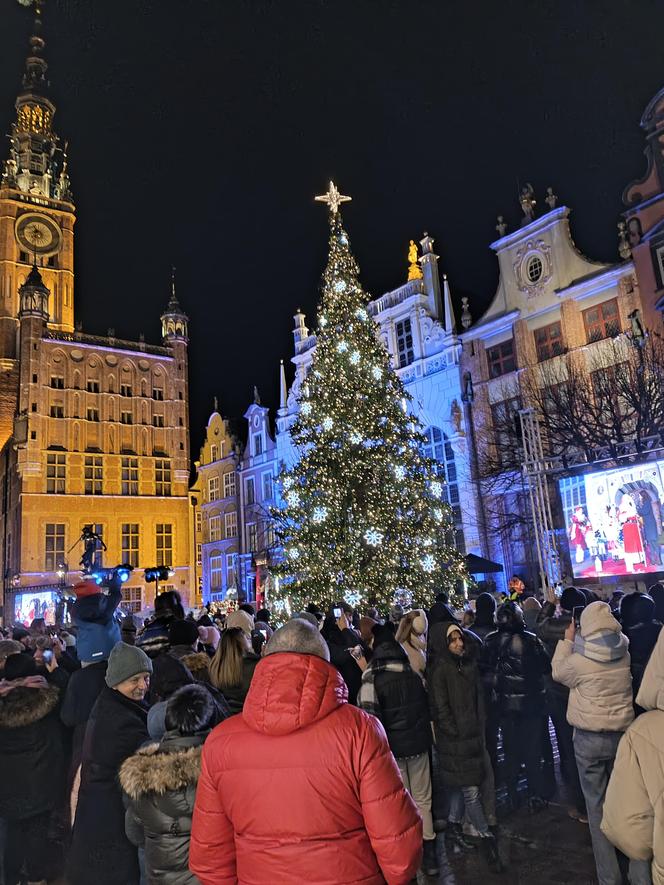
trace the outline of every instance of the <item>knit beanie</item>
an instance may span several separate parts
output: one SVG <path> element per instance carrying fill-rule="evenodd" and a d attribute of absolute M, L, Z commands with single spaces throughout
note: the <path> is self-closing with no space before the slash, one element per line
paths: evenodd
<path fill-rule="evenodd" d="M 193 621 L 183 620 L 174 620 L 170 626 L 168 639 L 171 646 L 175 646 L 182 645 L 191 646 L 199 640 L 199 633 L 197 624 Z"/>
<path fill-rule="evenodd" d="M 460 634 L 463 639 L 463 633 L 461 628 L 456 624 L 450 624 L 447 629 L 446 634 L 446 639 L 448 646 L 450 642 L 452 637 L 455 632 Z"/>
<path fill-rule="evenodd" d="M 243 610 L 236 610 L 228 615 L 226 619 L 225 626 L 226 629 L 235 628 L 239 628 L 250 637 L 254 627 L 254 620 L 248 613 Z"/>
<path fill-rule="evenodd" d="M 19 679 L 31 676 L 38 675 L 37 667 L 33 657 L 27 653 L 11 654 L 7 659 L 5 664 L 4 679 L 9 680 Z"/>
<path fill-rule="evenodd" d="M 572 612 L 575 607 L 585 607 L 586 603 L 586 597 L 581 591 L 574 587 L 566 587 L 563 592 L 560 599 L 560 605 L 562 609 L 568 612 Z"/>
<path fill-rule="evenodd" d="M 581 615 L 580 624 L 580 632 L 582 637 L 586 638 L 601 632 L 606 633 L 615 633 L 617 634 L 621 632 L 621 626 L 611 612 L 609 605 L 604 602 L 598 601 L 592 603 L 584 609 Z"/>
<path fill-rule="evenodd" d="M 140 673 L 152 673 L 153 669 L 152 662 L 142 649 L 119 641 L 113 648 L 109 656 L 105 680 L 108 687 L 113 688 L 122 682 Z"/>

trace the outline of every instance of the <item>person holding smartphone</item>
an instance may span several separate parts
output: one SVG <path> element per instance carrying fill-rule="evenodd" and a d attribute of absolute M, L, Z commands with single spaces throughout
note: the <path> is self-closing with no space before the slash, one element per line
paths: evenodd
<path fill-rule="evenodd" d="M 575 606 L 563 640 L 558 642 L 552 662 L 552 679 L 570 688 L 567 720 L 574 728 L 573 743 L 582 790 L 585 797 L 590 831 L 598 878 L 601 883 L 620 883 L 622 878 L 615 849 L 600 829 L 605 795 L 619 744 L 624 732 L 634 719 L 628 642 L 607 603 L 596 601 L 585 607 Z M 650 881 L 647 861 L 631 861 L 629 879 L 634 885 Z"/>
<path fill-rule="evenodd" d="M 341 673 L 348 687 L 349 703 L 356 704 L 363 672 L 366 668 L 370 653 L 359 633 L 352 628 L 352 618 L 353 610 L 351 606 L 344 602 L 337 602 L 330 609 L 323 625 L 322 634 L 328 645 L 330 656 L 330 661 Z"/>

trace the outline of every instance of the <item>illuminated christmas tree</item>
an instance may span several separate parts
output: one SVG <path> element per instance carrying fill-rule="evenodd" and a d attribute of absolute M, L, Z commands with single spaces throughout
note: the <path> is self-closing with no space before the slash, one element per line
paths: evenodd
<path fill-rule="evenodd" d="M 378 326 L 367 311 L 368 299 L 359 282 L 359 273 L 338 208 L 344 200 L 332 183 L 323 199 L 330 209 L 329 260 L 324 274 L 313 361 L 300 391 L 298 416 L 290 432 L 300 457 L 293 469 L 281 474 L 283 506 L 276 514 L 277 529 L 285 554 L 281 571 L 294 607 L 309 601 L 324 603 L 343 598 L 354 606 L 375 602 L 385 607 L 396 601 L 430 604 L 434 590 L 446 589 L 453 593 L 465 575 L 462 555 L 455 549 L 452 517 L 435 463 L 423 456 L 424 436 L 409 407 L 410 399 L 391 364 L 390 356 L 378 336 Z"/>

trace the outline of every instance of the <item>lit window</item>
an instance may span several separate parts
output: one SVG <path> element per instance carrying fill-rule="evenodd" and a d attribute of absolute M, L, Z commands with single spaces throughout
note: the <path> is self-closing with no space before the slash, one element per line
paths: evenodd
<path fill-rule="evenodd" d="M 209 542 L 221 540 L 221 515 L 215 515 L 210 517 L 209 522 Z"/>
<path fill-rule="evenodd" d="M 223 559 L 222 555 L 214 555 L 210 557 L 210 586 L 212 590 L 219 590 L 222 586 L 222 563 Z"/>
<path fill-rule="evenodd" d="M 534 331 L 534 336 L 538 361 L 543 361 L 562 354 L 564 349 L 563 346 L 561 324 L 560 322 L 555 322 Z"/>
<path fill-rule="evenodd" d="M 139 524 L 122 524 L 122 562 L 136 568 L 139 563 Z"/>
<path fill-rule="evenodd" d="M 231 471 L 224 474 L 224 498 L 235 496 L 236 492 L 236 476 L 234 471 Z"/>
<path fill-rule="evenodd" d="M 617 299 L 613 299 L 583 311 L 583 319 L 588 343 L 616 336 L 620 333 L 621 329 L 618 305 Z"/>
<path fill-rule="evenodd" d="M 173 536 L 171 524 L 156 524 L 156 544 L 157 566 L 164 566 L 171 567 L 173 564 Z"/>
<path fill-rule="evenodd" d="M 138 472 L 138 459 L 133 457 L 122 457 L 122 494 L 130 496 L 137 495 L 139 491 Z"/>
<path fill-rule="evenodd" d="M 162 459 L 155 460 L 155 494 L 158 496 L 170 496 L 172 492 L 171 479 L 171 464 L 170 460 Z"/>
<path fill-rule="evenodd" d="M 55 572 L 60 564 L 64 562 L 65 556 L 65 524 L 46 524 L 45 529 L 45 570 L 51 572 Z"/>
<path fill-rule="evenodd" d="M 225 514 L 224 518 L 225 538 L 229 539 L 237 537 L 237 515 L 235 511 Z"/>
<path fill-rule="evenodd" d="M 208 479 L 208 501 L 215 501 L 219 499 L 220 483 L 219 476 L 213 476 Z"/>
<path fill-rule="evenodd" d="M 515 370 L 516 366 L 513 338 L 489 348 L 487 354 L 489 373 L 489 378 L 495 378 Z"/>
<path fill-rule="evenodd" d="M 411 323 L 410 317 L 395 323 L 395 328 L 397 344 L 398 362 L 400 368 L 408 365 L 413 362 L 414 358 L 413 341 Z"/>
<path fill-rule="evenodd" d="M 84 479 L 85 483 L 84 490 L 86 495 L 101 495 L 103 483 L 103 461 L 101 456 L 85 456 L 84 469 Z"/>
<path fill-rule="evenodd" d="M 142 587 L 133 587 L 123 586 L 122 590 L 123 608 L 127 611 L 135 613 L 142 611 Z"/>
<path fill-rule="evenodd" d="M 47 456 L 47 493 L 52 494 L 65 494 L 66 490 L 66 454 L 50 453 Z"/>

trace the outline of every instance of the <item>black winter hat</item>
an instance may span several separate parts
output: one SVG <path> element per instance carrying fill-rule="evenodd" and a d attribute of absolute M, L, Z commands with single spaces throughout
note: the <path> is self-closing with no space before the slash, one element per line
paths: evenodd
<path fill-rule="evenodd" d="M 12 630 L 12 639 L 19 641 L 24 638 L 28 637 L 30 634 L 28 630 L 24 626 L 20 625 L 15 625 Z"/>
<path fill-rule="evenodd" d="M 620 603 L 620 609 L 621 619 L 623 627 L 629 628 L 635 624 L 652 621 L 655 614 L 655 603 L 652 597 L 641 592 L 636 591 L 631 593 L 625 594 Z"/>
<path fill-rule="evenodd" d="M 13 680 L 38 675 L 37 667 L 32 656 L 25 653 L 10 655 L 5 663 L 4 678 L 7 680 Z"/>
<path fill-rule="evenodd" d="M 560 599 L 560 605 L 562 609 L 568 612 L 572 612 L 575 607 L 585 607 L 587 602 L 585 594 L 580 590 L 572 586 L 571 586 L 564 589 Z"/>
<path fill-rule="evenodd" d="M 484 592 L 479 594 L 476 600 L 476 613 L 475 624 L 478 626 L 490 626 L 495 620 L 496 611 L 497 607 L 495 598 L 489 592 Z"/>
<path fill-rule="evenodd" d="M 194 677 L 186 666 L 179 660 L 168 654 L 160 654 L 153 660 L 153 671 L 150 683 L 149 696 L 150 704 L 170 698 L 180 687 L 195 683 Z"/>
<path fill-rule="evenodd" d="M 199 639 L 198 626 L 194 621 L 186 620 L 176 620 L 170 626 L 168 639 L 171 646 L 184 645 L 191 645 Z"/>
<path fill-rule="evenodd" d="M 201 685 L 195 684 L 184 686 L 176 691 L 169 700 L 166 707 L 165 719 L 166 731 L 177 731 L 182 736 L 194 735 L 208 730 L 213 726 L 217 708 L 209 691 Z"/>

